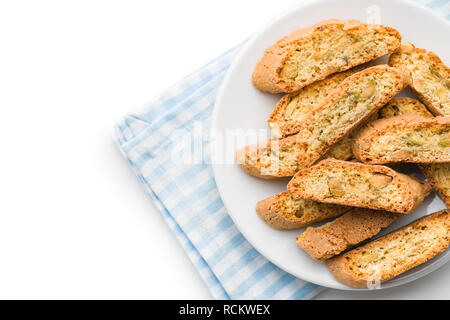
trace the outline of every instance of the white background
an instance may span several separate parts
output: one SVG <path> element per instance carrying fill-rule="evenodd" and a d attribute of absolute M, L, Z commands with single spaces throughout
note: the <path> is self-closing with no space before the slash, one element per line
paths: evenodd
<path fill-rule="evenodd" d="M 268 20 L 297 1 L 289 0 L 243 0 L 214 1 L 210 0 L 118 1 L 27 1 L 0 1 L 0 136 L 2 140 L 0 175 L 0 298 L 64 298 L 210 299 L 209 293 L 196 271 L 113 144 L 111 133 L 114 123 L 130 110 L 150 100 L 161 91 L 194 70 L 251 35 Z M 389 299 L 450 298 L 450 264 L 433 274 L 406 286 L 377 292 L 357 293 L 327 290 L 317 298 L 330 299 L 384 298 Z"/>

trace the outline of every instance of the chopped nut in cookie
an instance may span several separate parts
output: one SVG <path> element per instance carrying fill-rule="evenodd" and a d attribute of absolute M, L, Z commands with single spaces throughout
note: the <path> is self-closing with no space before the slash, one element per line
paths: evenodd
<path fill-rule="evenodd" d="M 382 173 L 374 173 L 369 179 L 369 183 L 376 188 L 380 189 L 383 188 L 384 188 L 392 182 L 393 178 L 393 177 L 390 176 Z"/>
<path fill-rule="evenodd" d="M 330 193 L 334 196 L 340 197 L 345 195 L 345 191 L 343 185 L 340 180 L 334 177 L 330 177 L 327 182 L 329 189 Z"/>

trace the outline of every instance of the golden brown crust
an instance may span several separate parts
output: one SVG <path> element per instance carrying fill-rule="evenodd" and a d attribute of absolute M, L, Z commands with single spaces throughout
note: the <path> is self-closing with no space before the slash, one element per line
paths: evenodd
<path fill-rule="evenodd" d="M 320 202 L 367 208 L 407 214 L 411 212 L 422 203 L 430 188 L 429 184 L 397 172 L 386 166 L 378 166 L 332 159 L 326 159 L 311 167 L 300 171 L 292 178 L 288 185 L 288 190 L 295 199 L 307 199 Z"/>
<path fill-rule="evenodd" d="M 423 49 L 417 48 L 412 43 L 403 43 L 398 51 L 391 55 L 389 61 L 389 65 L 402 69 L 407 78 L 407 83 L 419 97 L 435 115 L 446 116 L 450 116 L 450 70 L 435 53 Z"/>
<path fill-rule="evenodd" d="M 355 20 L 346 21 L 334 20 L 325 20 L 313 26 L 295 31 L 277 42 L 266 50 L 263 57 L 257 64 L 252 76 L 252 81 L 255 87 L 265 92 L 275 93 L 286 92 L 294 92 L 316 81 L 322 80 L 330 74 L 347 70 L 355 66 L 393 52 L 400 46 L 401 41 L 401 37 L 397 30 L 385 26 L 365 24 Z M 388 35 L 393 39 L 392 43 L 383 43 L 383 50 L 380 45 L 378 50 L 373 50 L 369 55 L 368 53 L 346 57 L 340 66 L 329 66 L 323 70 L 309 75 L 307 80 L 300 82 L 296 82 L 292 80 L 284 79 L 280 74 L 284 64 L 293 54 L 296 50 L 296 45 L 303 43 L 314 42 L 313 38 L 322 38 L 324 34 L 332 30 L 340 30 L 344 32 L 362 32 Z"/>
<path fill-rule="evenodd" d="M 339 256 L 326 261 L 326 265 L 336 280 L 348 286 L 358 288 L 365 288 L 374 281 L 384 282 L 398 276 L 403 273 L 431 259 L 446 249 L 450 242 L 450 210 L 443 210 L 424 217 L 423 217 L 400 229 Z M 401 255 L 406 253 L 397 251 L 405 246 L 409 249 L 410 255 L 406 258 L 397 257 L 397 262 L 393 263 L 397 252 Z M 417 238 L 417 241 L 409 241 L 405 240 L 406 236 L 410 238 Z M 426 233 L 424 237 L 421 233 Z"/>
<path fill-rule="evenodd" d="M 403 78 L 402 74 L 398 69 L 392 68 L 386 65 L 378 65 L 364 70 L 346 78 L 332 93 L 309 113 L 302 122 L 297 137 L 297 159 L 300 165 L 304 167 L 309 167 L 325 154 L 331 147 L 342 139 L 372 116 L 403 88 Z M 336 105 L 341 102 L 344 107 L 348 104 L 348 100 L 357 83 L 364 83 L 373 78 L 377 78 L 380 83 L 375 84 L 373 88 L 374 92 L 370 101 L 367 99 L 356 112 L 356 107 L 346 109 L 343 107 L 343 112 L 338 111 Z M 379 92 L 378 88 L 382 83 L 389 81 L 393 83 L 389 86 L 385 85 L 390 90 L 383 90 Z M 352 114 L 351 121 L 346 120 L 351 113 L 358 112 L 358 117 Z M 331 129 L 331 124 L 340 129 L 339 131 Z M 359 106 L 358 98 L 356 98 L 356 105 Z M 325 134 L 325 130 L 330 131 Z"/>
<path fill-rule="evenodd" d="M 325 204 L 307 200 L 296 200 L 292 198 L 288 191 L 283 192 L 275 195 L 258 202 L 256 206 L 256 213 L 273 228 L 281 230 L 298 229 L 314 223 L 339 216 L 351 209 L 351 208 L 343 206 Z"/>
<path fill-rule="evenodd" d="M 428 143 L 423 143 L 415 138 L 406 137 L 400 137 L 403 131 L 413 132 L 427 128 L 435 128 L 443 131 L 450 130 L 450 117 L 446 117 L 426 118 L 413 113 L 398 116 L 392 118 L 382 119 L 372 122 L 365 128 L 359 132 L 355 139 L 353 146 L 353 153 L 356 158 L 361 161 L 368 164 L 382 164 L 394 162 L 404 162 L 423 163 L 450 162 L 450 153 L 445 153 L 446 146 Z M 391 135 L 395 137 L 395 142 L 402 142 L 404 146 L 401 149 L 397 148 L 393 151 L 393 144 L 384 142 L 382 145 L 374 140 Z M 376 152 L 372 152 L 372 148 L 378 148 Z"/>
<path fill-rule="evenodd" d="M 356 208 L 320 227 L 308 227 L 305 232 L 298 236 L 296 240 L 297 244 L 313 258 L 319 261 L 323 261 L 341 253 L 349 248 L 354 246 L 378 234 L 382 229 L 387 227 L 402 215 L 390 212 Z"/>

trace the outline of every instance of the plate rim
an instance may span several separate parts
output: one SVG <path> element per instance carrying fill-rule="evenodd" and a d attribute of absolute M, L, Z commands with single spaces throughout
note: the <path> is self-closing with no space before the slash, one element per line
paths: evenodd
<path fill-rule="evenodd" d="M 291 6 L 282 11 L 269 20 L 256 31 L 247 41 L 235 56 L 219 88 L 214 105 L 211 120 L 211 128 L 217 127 L 219 109 L 225 93 L 225 89 L 234 71 L 237 67 L 238 63 L 255 42 L 276 23 L 282 19 L 292 11 L 299 11 L 311 5 L 325 4 L 330 1 L 335 0 L 307 0 Z M 239 223 L 236 223 L 234 216 L 230 212 L 227 197 L 221 180 L 217 179 L 219 167 L 219 164 L 212 162 L 212 168 L 218 191 L 230 217 L 238 230 L 250 244 L 254 248 L 264 257 L 269 261 L 282 270 L 304 281 L 310 282 L 323 287 L 328 288 L 347 291 L 370 291 L 374 289 L 366 288 L 354 288 L 343 285 L 341 286 L 334 286 L 318 281 L 298 277 L 290 268 L 280 265 L 276 260 L 266 253 L 264 249 L 257 243 L 248 237 L 246 231 L 239 227 Z M 450 252 L 444 253 L 446 255 L 437 260 L 431 259 L 425 267 L 420 271 L 407 276 L 399 280 L 395 278 L 383 284 L 377 291 L 404 285 L 411 282 L 419 279 L 437 270 L 450 261 Z M 425 11 L 435 19 L 439 20 L 450 28 L 450 22 L 430 8 L 415 1 L 405 0 L 391 0 L 390 1 L 405 4 L 403 5 L 413 6 L 420 10 Z"/>

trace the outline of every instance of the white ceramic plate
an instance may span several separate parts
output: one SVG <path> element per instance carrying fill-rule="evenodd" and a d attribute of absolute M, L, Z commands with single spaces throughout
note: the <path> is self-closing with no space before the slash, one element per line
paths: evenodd
<path fill-rule="evenodd" d="M 355 19 L 365 22 L 379 23 L 393 27 L 400 31 L 404 42 L 412 42 L 418 47 L 435 51 L 448 66 L 450 62 L 450 44 L 447 40 L 450 33 L 450 24 L 429 9 L 404 0 L 319 0 L 298 5 L 271 21 L 248 42 L 238 55 L 224 80 L 216 102 L 213 117 L 213 127 L 220 130 L 233 129 L 260 129 L 268 132 L 266 120 L 280 96 L 261 93 L 251 85 L 251 74 L 257 62 L 262 56 L 265 49 L 284 36 L 296 29 L 310 26 L 324 19 L 336 18 L 344 20 Z M 219 190 L 226 207 L 236 225 L 249 242 L 263 255 L 274 264 L 297 277 L 327 287 L 341 289 L 350 289 L 335 280 L 324 265 L 314 261 L 295 244 L 295 237 L 304 230 L 278 231 L 271 228 L 255 214 L 255 204 L 260 200 L 285 190 L 288 179 L 267 181 L 249 176 L 236 164 L 222 164 L 214 163 L 213 168 Z M 450 259 L 450 251 L 448 250 L 431 261 L 408 272 L 393 280 L 383 284 L 382 288 L 397 286 L 417 279 L 437 269 Z M 437 211 L 446 207 L 434 192 L 415 212 L 402 218 L 386 230 L 383 234 L 396 229 L 423 215 Z M 242 140 L 240 144 L 228 151 L 228 157 L 233 158 L 234 151 L 242 146 Z M 403 91 L 402 96 L 411 94 Z"/>

